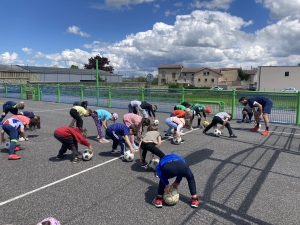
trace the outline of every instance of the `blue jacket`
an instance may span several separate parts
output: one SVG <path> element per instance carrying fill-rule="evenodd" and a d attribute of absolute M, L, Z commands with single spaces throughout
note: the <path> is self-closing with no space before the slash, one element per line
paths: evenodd
<path fill-rule="evenodd" d="M 185 160 L 179 156 L 175 154 L 171 154 L 164 156 L 160 161 L 158 165 L 156 167 L 156 171 L 158 176 L 162 182 L 163 184 L 168 185 L 169 183 L 168 179 L 162 174 L 162 169 L 163 165 L 171 161 L 180 160 L 184 162 L 185 164 Z M 176 183 L 180 183 L 180 182 L 182 179 L 183 178 L 178 176 L 176 179 Z"/>

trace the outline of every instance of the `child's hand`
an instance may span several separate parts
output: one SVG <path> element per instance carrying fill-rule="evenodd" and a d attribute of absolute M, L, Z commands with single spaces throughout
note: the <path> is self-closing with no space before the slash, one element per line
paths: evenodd
<path fill-rule="evenodd" d="M 91 145 L 89 148 L 89 153 L 92 153 L 93 151 L 93 149 Z"/>
<path fill-rule="evenodd" d="M 151 152 L 151 157 L 150 155 L 151 159 L 153 159 L 155 155 L 152 153 Z"/>
<path fill-rule="evenodd" d="M 178 189 L 179 183 L 175 182 L 172 184 L 173 188 Z"/>
<path fill-rule="evenodd" d="M 132 154 L 133 152 L 133 155 L 136 151 L 131 147 L 130 150 Z"/>
<path fill-rule="evenodd" d="M 26 142 L 27 141 L 30 140 L 26 137 L 24 138 Z"/>
<path fill-rule="evenodd" d="M 223 130 L 224 128 L 224 126 L 222 126 L 221 125 L 220 130 Z"/>
<path fill-rule="evenodd" d="M 170 186 L 171 188 L 170 184 L 169 184 L 165 186 L 164 192 L 167 194 L 169 194 L 170 190 Z"/>

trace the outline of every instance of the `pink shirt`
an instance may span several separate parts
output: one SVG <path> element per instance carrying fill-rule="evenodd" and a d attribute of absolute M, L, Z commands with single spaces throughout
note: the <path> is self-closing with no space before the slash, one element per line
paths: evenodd
<path fill-rule="evenodd" d="M 23 123 L 25 122 L 28 126 L 30 122 L 30 118 L 27 117 L 22 115 L 15 115 L 10 118 L 15 118 L 19 120 Z"/>
<path fill-rule="evenodd" d="M 176 117 L 170 117 L 170 120 L 178 124 L 177 129 L 177 134 L 180 135 L 180 131 L 181 129 L 185 124 L 185 119 L 183 118 L 179 118 L 175 116 Z"/>
<path fill-rule="evenodd" d="M 142 134 L 142 117 L 138 115 L 132 113 L 128 113 L 123 116 L 123 122 L 126 126 L 130 127 L 129 126 L 133 124 L 136 125 L 137 125 L 139 133 Z"/>

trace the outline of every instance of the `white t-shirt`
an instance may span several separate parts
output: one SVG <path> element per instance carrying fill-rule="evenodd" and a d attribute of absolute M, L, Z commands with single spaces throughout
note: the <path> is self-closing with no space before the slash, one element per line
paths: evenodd
<path fill-rule="evenodd" d="M 223 121 L 227 118 L 231 117 L 230 116 L 228 113 L 224 112 L 220 112 L 215 115 L 216 116 L 220 117 Z"/>

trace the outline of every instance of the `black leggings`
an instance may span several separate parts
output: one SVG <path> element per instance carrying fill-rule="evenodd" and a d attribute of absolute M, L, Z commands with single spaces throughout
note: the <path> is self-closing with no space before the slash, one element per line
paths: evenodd
<path fill-rule="evenodd" d="M 164 157 L 165 155 L 161 150 L 157 148 L 155 143 L 153 142 L 142 142 L 141 145 L 142 151 L 143 149 L 142 155 L 143 159 L 143 163 L 145 163 L 145 162 L 147 151 L 149 151 L 160 158 L 160 159 Z"/>
<path fill-rule="evenodd" d="M 222 124 L 223 126 L 224 121 L 219 117 L 218 116 L 214 116 L 212 122 L 205 128 L 204 132 L 207 132 L 209 129 L 218 124 Z M 227 122 L 225 125 L 225 126 L 228 130 L 230 136 L 231 135 L 233 134 L 230 124 Z"/>
<path fill-rule="evenodd" d="M 77 111 L 77 110 L 72 108 L 70 111 L 70 115 L 76 120 L 76 126 L 81 129 L 83 126 L 83 121 L 81 117 Z"/>
<path fill-rule="evenodd" d="M 176 161 L 172 161 L 165 163 L 162 167 L 162 174 L 165 178 L 169 179 L 177 176 L 176 181 L 178 183 L 180 183 L 181 179 L 184 177 L 187 179 L 190 192 L 191 195 L 196 195 L 197 191 L 196 190 L 196 185 L 193 173 L 192 172 L 188 165 L 184 162 L 180 160 L 174 160 Z M 160 180 L 158 188 L 158 195 L 163 195 L 165 186 L 161 180 Z"/>
<path fill-rule="evenodd" d="M 76 157 L 79 155 L 78 150 L 78 144 L 75 138 L 71 137 L 63 137 L 55 133 L 54 132 L 54 137 L 59 141 L 62 143 L 61 149 L 59 151 L 58 155 L 63 155 L 68 149 L 70 147 L 73 153 L 73 156 Z"/>

